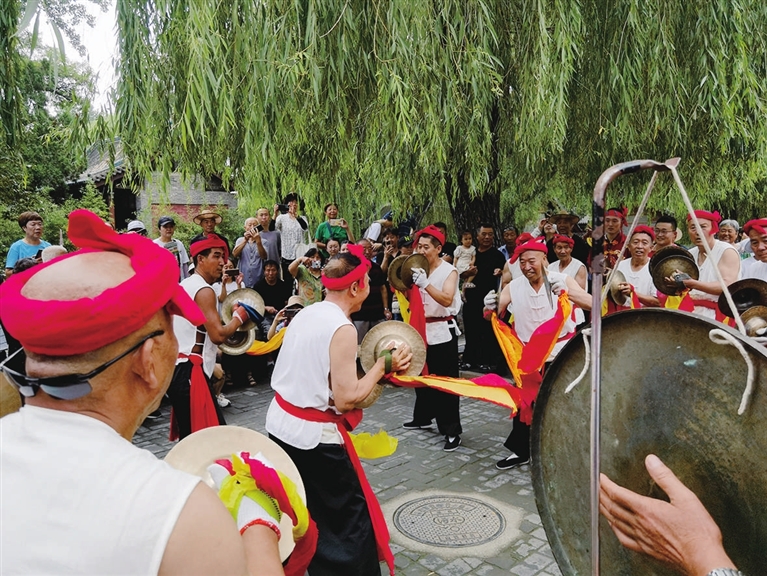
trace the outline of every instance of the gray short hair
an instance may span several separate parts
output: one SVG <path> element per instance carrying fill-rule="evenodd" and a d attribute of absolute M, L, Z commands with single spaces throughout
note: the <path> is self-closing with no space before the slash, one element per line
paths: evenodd
<path fill-rule="evenodd" d="M 727 219 L 720 222 L 719 227 L 720 228 L 727 226 L 732 228 L 737 232 L 741 229 L 737 221 L 733 219 Z"/>

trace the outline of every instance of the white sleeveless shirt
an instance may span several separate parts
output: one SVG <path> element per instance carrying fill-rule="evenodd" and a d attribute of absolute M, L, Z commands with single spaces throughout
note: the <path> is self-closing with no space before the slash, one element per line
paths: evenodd
<path fill-rule="evenodd" d="M 424 306 L 425 318 L 438 318 L 457 315 L 460 311 L 462 303 L 460 292 L 456 281 L 456 289 L 450 306 L 446 307 L 439 304 L 423 288 L 419 289 Z M 427 344 L 434 345 L 448 342 L 452 339 L 451 328 L 455 330 L 457 335 L 461 334 L 454 319 L 446 322 L 432 322 L 426 324 Z M 441 291 L 451 272 L 456 271 L 455 267 L 447 262 L 441 260 L 439 266 L 434 270 L 430 271 L 428 278 L 430 284 Z"/>
<path fill-rule="evenodd" d="M 342 325 L 353 325 L 337 304 L 327 301 L 321 301 L 305 308 L 298 313 L 288 326 L 271 379 L 271 387 L 289 403 L 301 408 L 313 408 L 323 411 L 328 409 L 331 396 L 330 381 L 330 343 L 335 333 Z M 266 420 L 266 430 L 287 443 L 297 448 L 306 450 L 314 448 L 320 443 L 342 443 L 336 424 L 311 422 L 287 414 L 273 398 L 268 410 Z"/>
<path fill-rule="evenodd" d="M 627 258 L 618 263 L 616 269 L 624 274 L 627 282 L 635 287 L 636 292 L 650 296 L 657 297 L 657 289 L 654 284 L 649 268 L 649 261 L 642 267 L 638 270 L 634 270 L 631 263 L 631 258 Z"/>
<path fill-rule="evenodd" d="M 552 305 L 549 301 L 549 294 L 543 284 L 537 293 L 525 276 L 512 281 L 509 285 L 511 300 L 508 310 L 514 312 L 514 328 L 521 341 L 525 344 L 529 341 L 534 331 L 546 321 L 554 317 L 557 307 L 558 297 L 550 292 Z M 560 338 L 574 332 L 576 325 L 572 314 L 567 319 L 559 336 Z M 556 343 L 547 361 L 552 361 L 566 343 L 566 339 Z M 557 280 L 565 281 L 566 275 L 550 270 L 546 273 L 550 282 Z"/>
<path fill-rule="evenodd" d="M 131 444 L 105 423 L 84 415 L 28 405 L 0 420 L 0 467 L 2 471 L 0 521 L 0 574 L 64 575 L 69 574 L 102 576 L 107 574 L 144 575 L 157 574 L 171 533 L 188 498 L 201 479 L 174 469 L 150 453 Z"/>
<path fill-rule="evenodd" d="M 735 247 L 719 240 L 715 240 L 714 245 L 711 249 L 712 257 L 706 258 L 701 266 L 699 262 L 700 249 L 696 246 L 689 250 L 699 268 L 699 281 L 704 282 L 717 282 L 716 270 L 723 254 L 729 249 L 735 251 L 740 263 L 740 256 Z M 691 290 L 689 293 L 690 297 L 701 300 L 718 301 L 719 295 L 708 294 L 699 290 Z M 701 306 L 695 306 L 694 313 L 714 319 L 716 318 L 716 314 L 715 310 Z M 741 279 L 741 271 L 740 267 L 736 280 Z M 705 249 L 703 253 L 705 256 Z"/>
<path fill-rule="evenodd" d="M 179 354 L 190 354 L 194 346 L 196 339 L 196 327 L 183 317 L 174 314 L 173 318 L 175 335 L 178 341 L 179 349 Z M 211 340 L 208 334 L 206 334 L 203 349 L 203 369 L 206 375 L 210 378 L 213 372 L 218 348 Z M 183 280 L 180 284 L 193 300 L 198 292 L 202 289 L 207 288 L 214 289 L 198 273 L 192 273 L 189 277 Z M 178 358 L 176 364 L 187 361 L 188 360 Z"/>
<path fill-rule="evenodd" d="M 585 264 L 579 260 L 571 257 L 571 260 L 567 267 L 562 271 L 559 266 L 553 271 L 561 273 L 574 279 L 576 279 L 576 275 L 580 270 L 581 268 L 585 268 Z M 575 320 L 576 324 L 580 324 L 586 321 L 584 312 L 581 308 L 574 305 L 575 315 Z M 518 265 L 519 260 L 515 261 Z M 550 264 L 550 270 L 552 267 Z"/>

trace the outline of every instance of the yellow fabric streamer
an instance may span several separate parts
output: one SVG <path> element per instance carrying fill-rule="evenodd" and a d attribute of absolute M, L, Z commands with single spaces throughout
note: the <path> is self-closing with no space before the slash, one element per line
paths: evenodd
<path fill-rule="evenodd" d="M 512 398 L 508 390 L 502 387 L 482 386 L 468 379 L 444 377 L 431 375 L 427 376 L 396 376 L 394 383 L 400 382 L 405 383 L 420 383 L 430 387 L 445 391 L 455 395 L 473 398 L 490 402 L 510 409 L 516 411 L 518 407 Z"/>
<path fill-rule="evenodd" d="M 299 494 L 295 485 L 291 479 L 278 470 L 276 471 L 282 483 L 296 517 L 297 523 L 293 528 L 294 541 L 303 537 L 308 529 L 310 517 L 309 512 L 303 500 Z"/>
<path fill-rule="evenodd" d="M 256 340 L 251 347 L 245 353 L 249 355 L 264 355 L 276 350 L 281 346 L 284 336 L 286 330 L 284 329 L 276 333 L 274 337 L 266 342 Z"/>
<path fill-rule="evenodd" d="M 518 367 L 518 363 L 521 358 L 523 348 L 523 344 L 507 324 L 501 322 L 498 318 L 497 314 L 493 312 L 491 318 L 491 324 L 493 331 L 500 346 L 507 364 L 511 371 L 515 383 L 518 387 L 522 387 L 521 372 Z"/>
<path fill-rule="evenodd" d="M 396 297 L 400 307 L 400 313 L 405 323 L 410 323 L 410 306 L 409 302 L 407 298 L 403 293 L 398 290 L 394 290 L 395 297 Z"/>
<path fill-rule="evenodd" d="M 218 495 L 236 521 L 241 500 L 246 495 L 262 507 L 273 518 L 279 523 L 281 516 L 281 512 L 275 500 L 259 489 L 250 472 L 250 468 L 238 455 L 232 455 L 232 463 L 235 474 L 227 476 L 223 481 Z"/>
<path fill-rule="evenodd" d="M 357 434 L 349 433 L 349 436 L 359 457 L 367 459 L 375 459 L 389 456 L 395 453 L 398 443 L 398 439 L 388 435 L 382 428 L 375 435 L 365 432 Z"/>

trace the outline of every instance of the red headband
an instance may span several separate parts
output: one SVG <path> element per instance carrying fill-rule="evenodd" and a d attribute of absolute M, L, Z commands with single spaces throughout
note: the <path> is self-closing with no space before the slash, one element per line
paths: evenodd
<path fill-rule="evenodd" d="M 336 291 L 344 290 L 350 286 L 356 281 L 359 281 L 361 289 L 365 287 L 364 280 L 365 275 L 371 268 L 371 262 L 364 256 L 364 248 L 360 245 L 349 244 L 347 247 L 349 253 L 360 259 L 361 263 L 351 271 L 342 277 L 336 278 L 328 278 L 323 271 L 321 279 L 323 285 L 327 290 Z"/>
<path fill-rule="evenodd" d="M 635 229 L 632 236 L 638 233 L 643 233 L 649 235 L 654 242 L 655 240 L 655 235 L 654 230 L 650 227 L 646 225 L 638 225 Z"/>
<path fill-rule="evenodd" d="M 172 254 L 149 239 L 137 234 L 118 234 L 93 213 L 86 210 L 76 210 L 69 215 L 68 236 L 73 243 L 83 249 L 14 275 L 0 287 L 0 299 L 3 303 L 1 313 L 3 324 L 25 349 L 35 353 L 52 356 L 67 356 L 87 353 L 101 348 L 141 329 L 157 311 L 167 305 L 169 312 L 184 317 L 196 326 L 205 323 L 205 316 L 178 282 L 178 264 Z M 75 258 L 85 253 L 102 251 L 118 252 L 128 256 L 135 274 L 121 284 L 105 290 L 97 296 L 72 300 L 38 300 L 25 297 L 21 292 L 31 277 L 50 266 L 56 266 L 69 258 Z"/>
<path fill-rule="evenodd" d="M 525 243 L 517 246 L 510 260 L 511 264 L 512 263 L 516 262 L 523 253 L 530 250 L 534 251 L 538 251 L 544 253 L 548 253 L 548 249 L 544 243 L 534 240 Z"/>
<path fill-rule="evenodd" d="M 621 218 L 622 223 L 625 227 L 627 225 L 627 221 L 628 211 L 626 207 L 623 207 L 619 209 L 613 208 L 606 211 L 605 216 L 609 216 Z"/>
<path fill-rule="evenodd" d="M 229 259 L 229 251 L 226 242 L 214 233 L 209 233 L 206 240 L 202 240 L 192 243 L 190 246 L 190 253 L 193 260 L 199 253 L 208 249 L 217 248 L 223 248 L 225 261 Z"/>
<path fill-rule="evenodd" d="M 516 246 L 518 246 L 529 241 L 534 239 L 534 238 L 531 233 L 527 232 L 526 232 L 524 233 L 523 233 L 517 238 L 515 242 Z"/>
<path fill-rule="evenodd" d="M 556 235 L 553 239 L 552 243 L 555 245 L 555 244 L 560 243 L 565 243 L 569 245 L 572 249 L 574 246 L 574 239 L 571 238 L 567 236 L 561 235 Z"/>
<path fill-rule="evenodd" d="M 430 225 L 422 229 L 417 232 L 414 237 L 415 242 L 417 243 L 420 236 L 424 234 L 434 237 L 440 244 L 444 246 L 445 242 L 445 237 L 439 228 L 433 225 Z"/>
<path fill-rule="evenodd" d="M 719 228 L 718 223 L 722 220 L 721 216 L 718 211 L 712 212 L 701 210 L 695 210 L 694 212 L 695 216 L 699 219 L 703 219 L 708 220 L 712 222 L 712 226 L 711 235 L 718 233 Z M 688 221 L 692 220 L 691 214 L 690 216 L 688 213 L 687 218 Z"/>
<path fill-rule="evenodd" d="M 744 227 L 744 231 L 747 235 L 752 229 L 763 235 L 767 233 L 767 218 L 762 219 L 754 219 L 747 222 Z"/>

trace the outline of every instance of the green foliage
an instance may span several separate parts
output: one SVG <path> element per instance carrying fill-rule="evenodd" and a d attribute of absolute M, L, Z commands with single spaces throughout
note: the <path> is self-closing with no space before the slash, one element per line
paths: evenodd
<path fill-rule="evenodd" d="M 494 219 L 503 205 L 505 219 L 523 220 L 539 211 L 547 200 L 583 211 L 589 209 L 591 190 L 602 169 L 631 158 L 683 156 L 681 172 L 696 203 L 754 214 L 765 202 L 767 139 L 767 5 L 759 0 L 714 0 L 702 6 L 683 2 L 579 0 L 324 0 L 210 3 L 199 0 L 118 0 L 120 39 L 118 121 L 136 172 L 143 174 L 152 170 L 217 173 L 233 181 L 245 202 L 267 203 L 295 188 L 313 210 L 333 198 L 350 221 L 369 220 L 377 205 L 388 201 L 399 214 L 432 205 L 436 196 L 444 194 L 457 220 L 467 217 L 455 211 L 476 196 L 491 194 L 497 198 Z M 611 190 L 611 199 L 636 206 L 647 181 L 636 179 Z M 651 200 L 651 209 L 679 209 L 680 202 L 660 193 Z"/>

